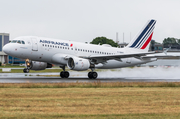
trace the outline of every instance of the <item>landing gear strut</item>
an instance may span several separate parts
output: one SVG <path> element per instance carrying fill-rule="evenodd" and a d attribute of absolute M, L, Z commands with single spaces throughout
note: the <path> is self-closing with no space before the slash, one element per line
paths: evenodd
<path fill-rule="evenodd" d="M 61 66 L 59 67 L 63 69 L 62 73 L 61 71 L 60 73 L 60 77 L 63 78 L 68 78 L 69 76 L 69 72 L 67 71 L 65 71 L 65 66 Z"/>
<path fill-rule="evenodd" d="M 31 60 L 27 59 L 25 60 L 26 66 L 27 67 L 23 69 L 24 74 L 25 73 L 29 73 L 30 69 L 30 68 L 32 64 Z"/>

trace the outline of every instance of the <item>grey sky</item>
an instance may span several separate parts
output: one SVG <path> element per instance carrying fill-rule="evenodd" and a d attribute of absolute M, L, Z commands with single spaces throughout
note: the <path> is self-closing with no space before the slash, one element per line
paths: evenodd
<path fill-rule="evenodd" d="M 164 38 L 171 37 L 180 38 L 180 0 L 0 0 L 1 4 L 0 11 L 0 32 L 6 32 L 10 33 L 10 39 L 20 36 L 29 35 L 46 37 L 85 42 L 89 42 L 96 37 L 100 36 L 104 36 L 111 39 L 115 40 L 115 35 L 117 31 L 119 34 L 119 39 L 122 43 L 123 31 L 125 34 L 125 42 L 130 42 L 130 32 L 132 39 L 134 37 L 149 19 L 153 19 L 157 20 L 155 31 L 153 37 L 157 42 L 162 42 Z"/>

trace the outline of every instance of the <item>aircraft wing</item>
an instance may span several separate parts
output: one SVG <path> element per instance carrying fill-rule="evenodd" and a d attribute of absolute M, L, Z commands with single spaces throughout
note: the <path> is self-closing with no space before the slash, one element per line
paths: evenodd
<path fill-rule="evenodd" d="M 79 56 L 82 58 L 89 59 L 93 61 L 94 59 L 96 62 L 97 63 L 101 63 L 105 61 L 113 59 L 117 60 L 121 60 L 121 58 L 125 58 L 134 57 L 139 58 L 143 56 L 146 56 L 148 54 L 154 54 L 154 52 L 145 52 L 143 53 L 130 53 L 124 54 L 110 55 L 98 55 L 84 56 Z"/>
<path fill-rule="evenodd" d="M 96 58 L 105 58 L 109 59 L 118 58 L 126 58 L 131 57 L 144 56 L 148 54 L 154 54 L 154 52 L 147 52 L 145 53 L 131 53 L 125 54 L 111 55 L 93 55 L 89 56 L 90 60 L 92 57 L 93 59 Z"/>
<path fill-rule="evenodd" d="M 146 56 L 141 56 L 142 60 L 143 59 L 155 58 L 160 59 L 180 59 L 180 54 L 179 56 L 177 55 L 148 55 Z"/>
<path fill-rule="evenodd" d="M 126 58 L 133 57 L 144 60 L 148 60 L 152 58 L 163 59 L 180 59 L 180 55 L 169 55 L 162 53 L 164 54 L 155 54 L 155 52 L 147 52 L 143 53 L 130 53 L 126 54 L 110 55 L 93 55 L 86 57 L 81 56 L 81 58 L 83 58 L 90 59 L 90 60 L 95 62 L 98 63 L 106 62 L 108 60 L 112 60 L 112 59 L 121 61 L 121 58 Z"/>

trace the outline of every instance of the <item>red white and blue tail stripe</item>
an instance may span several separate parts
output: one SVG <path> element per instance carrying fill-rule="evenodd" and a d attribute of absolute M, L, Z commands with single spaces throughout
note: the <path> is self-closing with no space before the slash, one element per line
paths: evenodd
<path fill-rule="evenodd" d="M 154 28 L 155 28 L 156 21 L 154 20 L 149 20 L 145 26 L 135 38 L 128 44 L 127 48 L 132 48 L 145 50 L 146 48 L 146 50 L 150 48 L 146 46 L 149 46 L 149 44 L 152 38 Z"/>

